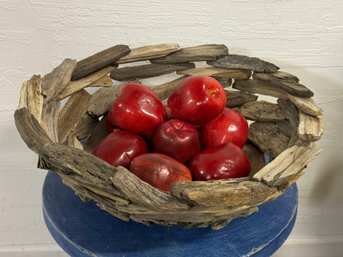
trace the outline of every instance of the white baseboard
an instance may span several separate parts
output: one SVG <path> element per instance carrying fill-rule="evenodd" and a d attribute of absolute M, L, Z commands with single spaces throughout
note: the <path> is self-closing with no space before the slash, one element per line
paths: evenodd
<path fill-rule="evenodd" d="M 0 246 L 0 257 L 66 257 L 69 256 L 65 253 L 63 251 L 57 244 L 41 244 L 31 245 L 20 244 L 16 245 Z"/>

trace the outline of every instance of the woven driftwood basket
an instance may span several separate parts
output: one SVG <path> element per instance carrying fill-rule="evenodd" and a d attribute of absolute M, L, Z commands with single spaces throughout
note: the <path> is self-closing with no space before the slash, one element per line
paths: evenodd
<path fill-rule="evenodd" d="M 117 45 L 79 61 L 66 58 L 60 65 L 44 76 L 36 75 L 24 82 L 21 90 L 19 106 L 15 113 L 16 126 L 25 143 L 39 156 L 38 167 L 55 171 L 60 175 L 64 183 L 71 187 L 81 199 L 95 201 L 100 208 L 124 221 L 132 220 L 146 224 L 154 223 L 166 225 L 176 224 L 185 227 L 203 227 L 210 226 L 214 229 L 222 228 L 235 218 L 250 215 L 258 210 L 258 206 L 279 196 L 302 175 L 305 167 L 320 151 L 313 142 L 319 140 L 323 132 L 321 117 L 323 111 L 313 100 L 313 91 L 300 83 L 297 77 L 281 70 L 275 65 L 257 58 L 229 53 L 227 46 L 213 44 L 182 48 L 177 44 L 158 44 L 130 49 L 127 45 Z M 252 171 L 248 177 L 227 180 L 179 182 L 173 184 L 170 192 L 163 192 L 142 181 L 123 167 L 114 167 L 89 153 L 107 133 L 105 127 L 106 115 L 125 81 L 138 81 L 145 78 L 144 84 L 150 85 L 146 79 L 175 72 L 176 79 L 152 88 L 161 99 L 166 99 L 180 81 L 187 76 L 197 74 L 209 75 L 220 81 L 227 91 L 227 107 L 234 108 L 251 121 L 249 139 L 244 148 L 252 165 Z M 271 159 L 265 166 L 263 156 L 265 152 Z M 93 93 L 84 89 L 87 87 L 100 87 Z M 262 95 L 267 97 L 268 101 L 258 99 Z"/>

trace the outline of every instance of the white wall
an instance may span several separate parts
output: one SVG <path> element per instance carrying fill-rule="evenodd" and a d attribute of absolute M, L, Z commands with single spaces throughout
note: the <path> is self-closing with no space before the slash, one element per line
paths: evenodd
<path fill-rule="evenodd" d="M 81 58 L 113 45 L 121 43 L 136 46 L 165 42 L 177 42 L 184 46 L 208 43 L 226 43 L 231 52 L 257 56 L 275 63 L 283 69 L 299 76 L 302 82 L 315 91 L 317 101 L 324 109 L 325 134 L 320 144 L 324 151 L 308 168 L 299 182 L 299 213 L 295 227 L 289 239 L 275 256 L 325 256 L 330 257 L 343 255 L 343 203 L 343 160 L 342 156 L 343 142 L 341 135 L 343 125 L 343 2 L 339 0 L 327 0 L 319 1 L 273 0 L 189 1 L 181 0 L 167 1 L 157 0 L 149 1 L 143 0 L 129 1 L 125 0 L 109 1 L 77 0 L 69 1 L 17 0 L 0 0 L 0 256 L 65 256 L 54 243 L 46 229 L 41 215 L 41 187 L 46 172 L 36 169 L 36 157 L 24 144 L 19 137 L 13 122 L 13 112 L 16 108 L 21 82 L 35 73 L 43 74 L 49 71 L 66 57 Z"/>

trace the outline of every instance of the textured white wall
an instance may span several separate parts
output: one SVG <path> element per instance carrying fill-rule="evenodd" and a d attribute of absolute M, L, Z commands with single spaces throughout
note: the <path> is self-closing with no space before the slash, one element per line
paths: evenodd
<path fill-rule="evenodd" d="M 297 223 L 288 241 L 275 256 L 342 256 L 343 244 L 342 200 L 343 168 L 341 131 L 343 127 L 343 2 L 339 0 L 314 1 L 276 0 L 187 1 L 183 0 L 166 1 L 158 0 L 149 1 L 145 0 L 87 1 L 0 0 L 0 256 L 63 256 L 45 228 L 41 213 L 41 187 L 46 172 L 35 169 L 36 157 L 24 144 L 19 137 L 13 122 L 13 112 L 16 108 L 21 82 L 35 73 L 45 74 L 67 57 L 78 59 L 118 43 L 133 46 L 166 42 L 177 42 L 184 46 L 208 43 L 223 43 L 228 45 L 231 52 L 257 56 L 275 63 L 283 69 L 296 75 L 315 92 L 317 101 L 324 109 L 325 134 L 319 145 L 325 150 L 309 167 L 299 183 L 300 202 Z"/>

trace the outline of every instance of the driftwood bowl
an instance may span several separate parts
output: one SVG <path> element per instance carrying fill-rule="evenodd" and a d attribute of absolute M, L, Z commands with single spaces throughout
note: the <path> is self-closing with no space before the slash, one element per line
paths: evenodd
<path fill-rule="evenodd" d="M 322 110 L 313 100 L 313 92 L 300 83 L 296 76 L 282 71 L 275 65 L 257 58 L 228 53 L 227 46 L 214 44 L 183 48 L 176 44 L 160 44 L 130 49 L 127 45 L 117 45 L 80 61 L 66 59 L 51 72 L 43 76 L 36 75 L 24 82 L 21 90 L 19 106 L 15 113 L 15 120 L 18 131 L 28 147 L 39 155 L 38 167 L 55 171 L 60 175 L 64 183 L 71 187 L 83 200 L 94 200 L 99 207 L 122 220 L 132 220 L 146 224 L 153 223 L 168 225 L 176 224 L 185 227 L 201 227 L 210 226 L 214 229 L 222 228 L 235 218 L 249 215 L 257 211 L 259 205 L 277 197 L 301 176 L 305 167 L 320 151 L 313 142 L 320 139 L 323 129 L 321 120 Z M 145 79 L 175 72 L 179 77 L 172 81 L 152 87 L 160 99 L 166 99 L 178 83 L 186 76 L 200 74 L 212 76 L 220 81 L 227 91 L 227 106 L 236 109 L 252 122 L 250 128 L 249 142 L 244 148 L 253 167 L 251 174 L 244 178 L 202 182 L 176 182 L 169 193 L 163 192 L 142 181 L 123 167 L 113 167 L 88 152 L 106 135 L 105 125 L 106 115 L 121 87 L 116 81 L 129 81 Z M 263 153 L 267 153 L 271 160 L 266 166 L 263 161 Z M 85 90 L 86 87 L 101 87 L 92 94 Z M 269 96 L 270 102 L 259 100 L 260 95 Z M 139 61 L 138 65 L 127 64 Z"/>

